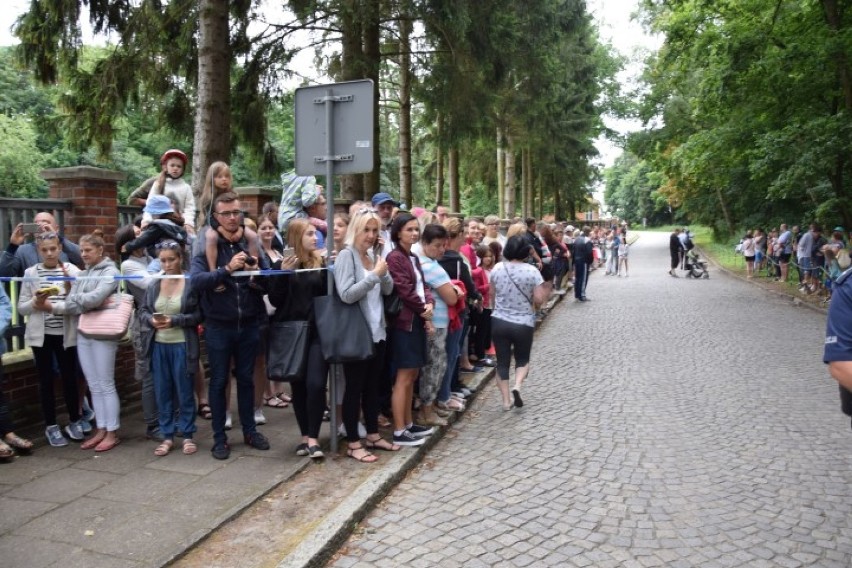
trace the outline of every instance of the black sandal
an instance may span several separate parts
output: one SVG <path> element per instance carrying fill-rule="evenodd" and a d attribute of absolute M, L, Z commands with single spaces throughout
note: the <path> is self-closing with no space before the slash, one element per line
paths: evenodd
<path fill-rule="evenodd" d="M 362 463 L 374 463 L 378 461 L 378 457 L 368 451 L 359 443 L 356 447 L 351 447 L 351 446 L 347 448 L 347 456 L 358 461 Z M 357 457 L 355 453 L 361 451 L 365 453 L 361 457 Z"/>
<path fill-rule="evenodd" d="M 389 442 L 380 436 L 378 439 L 372 440 L 366 437 L 366 448 L 370 450 L 379 450 L 391 452 L 401 451 L 401 446 Z"/>
<path fill-rule="evenodd" d="M 206 420 L 212 420 L 212 409 L 208 403 L 202 403 L 204 404 L 199 404 L 198 411 L 199 416 Z"/>

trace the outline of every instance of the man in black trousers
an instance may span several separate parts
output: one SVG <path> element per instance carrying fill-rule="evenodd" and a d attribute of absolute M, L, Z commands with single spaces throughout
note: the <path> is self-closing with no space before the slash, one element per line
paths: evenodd
<path fill-rule="evenodd" d="M 589 266 L 594 262 L 593 251 L 593 244 L 589 237 L 591 230 L 589 226 L 584 226 L 581 233 L 574 241 L 572 248 L 572 256 L 574 261 L 575 271 L 574 295 L 576 301 L 584 302 L 588 300 L 585 294 L 589 271 Z"/>

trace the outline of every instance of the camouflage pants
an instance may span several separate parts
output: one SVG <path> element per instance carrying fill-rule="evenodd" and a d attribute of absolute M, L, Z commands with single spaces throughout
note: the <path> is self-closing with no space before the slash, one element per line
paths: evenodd
<path fill-rule="evenodd" d="M 422 404 L 427 405 L 434 402 L 441 384 L 447 365 L 446 339 L 447 335 L 447 328 L 436 328 L 434 334 L 428 340 L 428 350 L 427 357 L 428 361 L 422 371 L 419 383 L 419 397 Z"/>

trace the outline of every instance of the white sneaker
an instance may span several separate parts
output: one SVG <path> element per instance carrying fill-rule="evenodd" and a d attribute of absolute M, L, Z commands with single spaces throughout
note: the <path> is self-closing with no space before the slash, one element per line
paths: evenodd
<path fill-rule="evenodd" d="M 230 412 L 226 412 L 226 418 L 224 426 L 225 431 L 226 430 L 231 430 L 232 428 L 232 417 Z"/>
<path fill-rule="evenodd" d="M 360 438 L 366 438 L 367 436 L 366 428 L 363 423 L 359 422 L 358 425 L 358 432 Z M 345 424 L 341 422 L 338 428 L 338 433 L 339 437 L 345 438 L 347 435 Z"/>
<path fill-rule="evenodd" d="M 62 434 L 60 427 L 57 425 L 50 425 L 45 429 L 45 434 L 50 445 L 54 447 L 62 447 L 68 445 L 68 441 Z"/>
<path fill-rule="evenodd" d="M 261 409 L 256 409 L 254 413 L 254 418 L 256 425 L 262 425 L 266 424 L 266 419 Z"/>

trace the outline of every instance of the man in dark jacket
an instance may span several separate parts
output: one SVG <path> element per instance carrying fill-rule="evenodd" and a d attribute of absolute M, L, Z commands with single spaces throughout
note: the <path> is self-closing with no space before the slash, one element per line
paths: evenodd
<path fill-rule="evenodd" d="M 574 260 L 575 270 L 574 296 L 576 301 L 584 302 L 588 300 L 585 294 L 589 271 L 589 266 L 594 262 L 593 249 L 593 244 L 589 237 L 591 230 L 589 226 L 584 226 L 581 233 L 574 241 L 572 248 L 572 255 Z"/>
<path fill-rule="evenodd" d="M 191 265 L 191 285 L 199 293 L 205 328 L 205 337 L 210 369 L 209 400 L 212 412 L 212 426 L 214 435 L 213 458 L 226 459 L 231 455 L 225 431 L 226 387 L 232 360 L 235 368 L 239 417 L 246 445 L 265 451 L 270 447 L 267 438 L 256 430 L 254 415 L 254 396 L 253 371 L 259 343 L 259 324 L 265 312 L 262 293 L 250 284 L 249 277 L 233 277 L 233 272 L 254 269 L 262 261 L 248 255 L 249 246 L 241 226 L 242 213 L 237 195 L 229 192 L 219 195 L 213 202 L 213 215 L 220 224 L 221 232 L 228 236 L 219 236 L 217 248 L 218 253 L 215 270 L 209 270 L 203 245 L 193 258 Z"/>
<path fill-rule="evenodd" d="M 0 258 L 0 277 L 21 277 L 26 269 L 40 262 L 37 245 L 35 242 L 25 243 L 25 237 L 22 224 L 18 224 L 9 238 L 9 244 Z M 81 257 L 78 245 L 59 235 L 59 239 L 62 250 L 60 257 L 60 262 L 69 262 L 81 268 L 85 267 Z M 59 230 L 53 215 L 47 212 L 40 212 L 35 216 L 34 221 L 40 228 L 39 233 L 54 233 L 58 234 Z"/>

